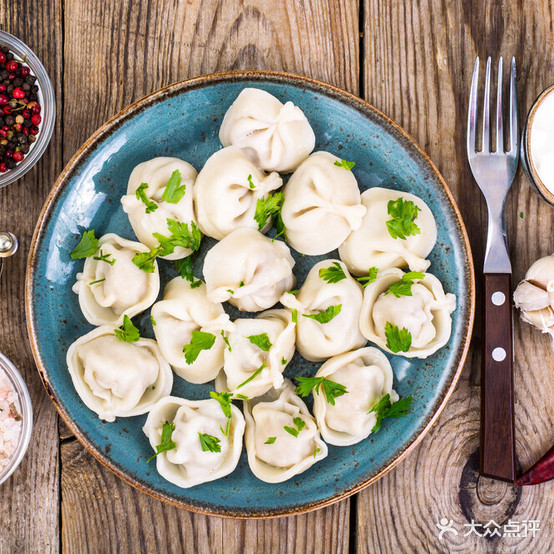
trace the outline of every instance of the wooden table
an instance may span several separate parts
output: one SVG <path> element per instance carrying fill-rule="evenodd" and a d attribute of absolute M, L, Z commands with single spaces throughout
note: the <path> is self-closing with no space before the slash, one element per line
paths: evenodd
<path fill-rule="evenodd" d="M 33 442 L 21 467 L 0 489 L 0 551 L 137 552 L 341 551 L 386 552 L 415 551 L 496 551 L 547 552 L 553 540 L 554 482 L 524 489 L 478 477 L 480 326 L 478 316 L 472 348 L 456 391 L 433 429 L 407 459 L 375 484 L 355 496 L 327 508 L 300 516 L 258 521 L 229 520 L 195 514 L 168 506 L 131 488 L 98 464 L 61 424 L 36 372 L 28 341 L 24 313 L 24 273 L 31 236 L 42 205 L 58 174 L 81 144 L 100 125 L 129 103 L 167 84 L 193 76 L 227 69 L 258 68 L 289 71 L 326 81 L 361 96 L 402 125 L 422 145 L 442 172 L 460 207 L 470 235 L 477 269 L 482 265 L 486 218 L 484 203 L 470 173 L 465 157 L 465 124 L 469 85 L 475 55 L 517 56 L 521 119 L 538 93 L 554 81 L 553 2 L 537 1 L 343 0 L 134 0 L 4 0 L 0 5 L 0 26 L 28 43 L 42 59 L 52 79 L 58 103 L 56 129 L 46 155 L 20 182 L 0 190 L 0 229 L 12 231 L 20 237 L 20 252 L 6 263 L 0 286 L 0 348 L 20 369 L 29 386 L 35 409 Z M 525 470 L 552 445 L 554 412 L 554 355 L 547 338 L 515 319 L 515 376 L 518 467 Z M 510 192 L 507 208 L 508 233 L 516 283 L 535 259 L 554 251 L 553 209 L 541 201 L 520 172 Z M 464 536 L 472 519 L 478 523 L 539 520 L 540 529 L 534 537 Z M 438 523 L 442 517 L 453 521 L 458 531 L 439 538 Z"/>

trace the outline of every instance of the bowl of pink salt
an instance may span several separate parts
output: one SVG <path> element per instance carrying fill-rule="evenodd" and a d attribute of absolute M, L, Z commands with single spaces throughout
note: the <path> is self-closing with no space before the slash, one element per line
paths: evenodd
<path fill-rule="evenodd" d="M 27 450 L 32 432 L 32 405 L 28 390 L 20 374 L 10 360 L 0 353 L 0 484 L 7 480 L 20 464 Z"/>

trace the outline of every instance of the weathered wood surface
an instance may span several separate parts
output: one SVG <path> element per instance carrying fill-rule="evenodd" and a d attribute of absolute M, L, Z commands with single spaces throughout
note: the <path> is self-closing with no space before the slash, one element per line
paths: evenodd
<path fill-rule="evenodd" d="M 465 134 L 469 88 L 475 57 L 516 56 L 519 73 L 518 82 L 521 122 L 537 94 L 553 82 L 553 56 L 552 5 L 546 2 L 389 2 L 385 0 L 366 0 L 364 49 L 367 99 L 402 125 L 423 146 L 442 173 L 459 203 L 472 243 L 477 273 L 481 271 L 485 241 L 486 207 L 471 176 L 465 153 Z M 387 476 L 357 496 L 359 549 L 369 552 L 398 552 L 402 551 L 541 552 L 551 551 L 554 496 L 554 482 L 524 489 L 478 477 L 480 340 L 482 327 L 478 311 L 471 353 L 458 385 L 441 417 L 416 451 Z M 549 448 L 553 440 L 554 354 L 547 339 L 516 318 L 514 322 L 514 367 L 516 447 L 520 470 L 527 468 Z M 553 209 L 539 200 L 520 170 L 513 185 L 507 207 L 508 237 L 516 285 L 533 261 L 554 251 Z M 540 520 L 542 529 L 534 537 L 463 537 L 472 518 L 483 525 L 492 520 L 502 526 L 508 521 Z M 437 524 L 443 517 L 453 521 L 460 535 L 446 533 L 439 542 Z"/>
<path fill-rule="evenodd" d="M 475 54 L 518 58 L 521 119 L 537 94 L 553 81 L 553 4 L 539 0 L 522 3 L 515 0 L 480 2 L 356 0 L 258 0 L 234 2 L 211 0 L 129 1 L 100 2 L 93 0 L 4 0 L 0 5 L 0 26 L 27 41 L 43 60 L 53 80 L 59 105 L 57 129 L 45 157 L 21 182 L 0 190 L 0 228 L 16 232 L 21 240 L 21 251 L 6 263 L 0 285 L 0 349 L 19 366 L 29 384 L 36 411 L 34 441 L 21 469 L 0 488 L 0 552 L 31 551 L 105 552 L 109 551 L 266 552 L 338 551 L 389 552 L 413 551 L 546 552 L 552 547 L 553 531 L 554 482 L 521 489 L 478 477 L 479 379 L 481 326 L 477 320 L 474 342 L 459 384 L 440 419 L 416 451 L 382 479 L 352 499 L 309 514 L 265 521 L 227 520 L 189 513 L 158 502 L 130 487 L 99 465 L 62 424 L 57 429 L 55 413 L 35 372 L 24 325 L 23 288 L 25 264 L 33 227 L 41 206 L 61 167 L 97 127 L 129 103 L 171 82 L 209 72 L 243 68 L 283 70 L 315 77 L 361 95 L 403 126 L 423 146 L 449 183 L 463 213 L 479 269 L 483 256 L 486 212 L 465 160 L 465 121 L 470 77 Z M 551 445 L 554 395 L 553 356 L 548 340 L 515 319 L 516 440 L 520 468 L 528 468 Z M 508 202 L 508 231 L 516 283 L 534 259 L 554 251 L 553 210 L 537 198 L 522 175 L 518 175 Z M 541 520 L 536 537 L 463 537 L 472 518 L 478 523 Z M 460 535 L 447 534 L 440 540 L 437 524 L 442 517 L 452 520 Z"/>

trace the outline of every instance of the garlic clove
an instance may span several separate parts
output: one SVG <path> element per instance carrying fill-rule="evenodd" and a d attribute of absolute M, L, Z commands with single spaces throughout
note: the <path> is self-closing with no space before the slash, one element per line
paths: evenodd
<path fill-rule="evenodd" d="M 544 289 L 547 289 L 548 283 L 554 280 L 554 254 L 539 259 L 532 264 L 525 276 L 525 280 L 530 281 Z"/>
<path fill-rule="evenodd" d="M 532 311 L 522 311 L 521 319 L 535 326 L 544 333 L 554 333 L 554 311 L 549 307 L 544 309 Z"/>
<path fill-rule="evenodd" d="M 519 284 L 514 293 L 513 299 L 516 306 L 524 312 L 529 311 L 540 310 L 549 307 L 551 303 L 548 292 L 542 288 L 525 280 Z"/>

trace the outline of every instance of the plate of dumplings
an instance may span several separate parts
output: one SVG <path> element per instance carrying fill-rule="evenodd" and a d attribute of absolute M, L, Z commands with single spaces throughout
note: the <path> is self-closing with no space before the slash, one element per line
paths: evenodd
<path fill-rule="evenodd" d="M 366 102 L 332 86 L 303 77 L 260 71 L 242 71 L 209 75 L 171 85 L 134 103 L 104 125 L 82 146 L 63 171 L 47 199 L 33 236 L 26 282 L 27 323 L 35 360 L 52 402 L 77 438 L 99 461 L 134 486 L 162 500 L 197 512 L 230 517 L 267 517 L 296 514 L 334 503 L 373 483 L 410 453 L 436 420 L 456 385 L 468 350 L 474 315 L 474 277 L 468 238 L 450 190 L 428 157 L 401 128 Z"/>

